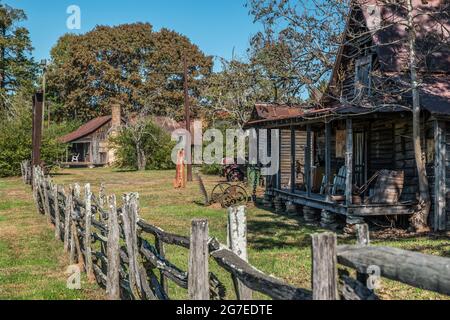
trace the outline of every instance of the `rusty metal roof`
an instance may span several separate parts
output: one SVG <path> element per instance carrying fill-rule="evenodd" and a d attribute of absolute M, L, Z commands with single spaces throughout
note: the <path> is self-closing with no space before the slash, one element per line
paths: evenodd
<path fill-rule="evenodd" d="M 273 104 L 256 104 L 250 120 L 247 124 L 247 126 L 251 124 L 255 124 L 263 122 L 277 120 L 293 118 L 302 116 L 304 113 L 304 107 L 300 106 L 292 106 Z"/>
<path fill-rule="evenodd" d="M 102 116 L 104 117 L 99 117 L 92 120 L 83 125 L 73 132 L 70 133 L 60 138 L 59 139 L 60 142 L 65 143 L 70 143 L 85 137 L 91 134 L 106 124 L 110 121 L 112 117 L 110 116 Z"/>

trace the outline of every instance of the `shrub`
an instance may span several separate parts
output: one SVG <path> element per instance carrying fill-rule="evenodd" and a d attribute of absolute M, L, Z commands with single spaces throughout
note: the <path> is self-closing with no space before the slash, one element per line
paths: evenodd
<path fill-rule="evenodd" d="M 140 141 L 141 157 L 140 161 L 143 162 L 146 170 L 165 170 L 175 168 L 171 158 L 171 153 L 175 143 L 171 141 L 171 136 L 161 128 L 150 120 L 145 119 L 136 124 L 124 127 L 116 137 L 110 138 L 110 146 L 116 149 L 116 159 L 115 166 L 122 169 L 129 169 L 136 170 L 139 168 L 138 161 L 138 140 Z"/>
<path fill-rule="evenodd" d="M 223 170 L 223 166 L 216 164 L 206 165 L 206 164 L 201 167 L 201 172 L 206 175 L 221 175 Z"/>
<path fill-rule="evenodd" d="M 30 160 L 32 155 L 32 121 L 31 112 L 21 112 L 20 115 L 8 120 L 4 120 L 0 122 L 0 177 L 16 176 L 20 174 L 20 163 L 25 160 Z M 41 159 L 49 169 L 54 169 L 60 157 L 65 151 L 65 145 L 58 142 L 58 138 L 68 132 L 72 131 L 77 125 L 76 123 L 65 123 L 61 124 L 56 124 L 44 129 L 41 150 Z"/>

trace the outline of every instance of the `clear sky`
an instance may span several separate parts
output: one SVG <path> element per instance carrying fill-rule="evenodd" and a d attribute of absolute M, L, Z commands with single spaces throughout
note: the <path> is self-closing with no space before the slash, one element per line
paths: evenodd
<path fill-rule="evenodd" d="M 33 55 L 38 62 L 43 58 L 48 58 L 50 50 L 60 36 L 68 32 L 85 33 L 97 25 L 113 25 L 136 22 L 150 22 L 156 30 L 165 27 L 176 31 L 189 37 L 193 43 L 197 44 L 206 54 L 228 58 L 232 57 L 233 50 L 237 56 L 244 57 L 251 35 L 258 31 L 258 26 L 253 23 L 253 19 L 248 13 L 248 8 L 244 7 L 246 0 L 89 0 L 0 0 L 0 1 L 13 7 L 23 9 L 28 16 L 28 21 L 23 24 L 29 28 L 33 45 L 35 49 Z M 78 5 L 81 10 L 81 29 L 73 31 L 67 29 L 66 22 L 69 15 L 65 12 L 70 5 Z"/>

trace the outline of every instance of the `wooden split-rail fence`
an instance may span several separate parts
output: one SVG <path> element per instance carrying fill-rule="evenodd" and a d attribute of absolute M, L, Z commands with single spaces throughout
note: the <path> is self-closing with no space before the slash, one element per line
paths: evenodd
<path fill-rule="evenodd" d="M 288 300 L 369 300 L 378 299 L 374 291 L 368 288 L 373 267 L 378 268 L 381 276 L 417 287 L 450 295 L 450 259 L 391 248 L 369 246 L 369 234 L 367 225 L 358 225 L 358 244 L 354 246 L 337 246 L 336 233 L 312 234 L 312 290 L 295 287 L 260 271 L 247 262 L 246 215 L 245 207 L 230 208 L 228 212 L 228 242 L 226 246 L 208 235 L 208 220 L 197 219 L 192 221 L 190 238 L 172 234 L 148 223 L 139 218 L 139 195 L 135 193 L 124 194 L 120 208 L 115 195 L 106 197 L 103 184 L 97 197 L 92 193 L 90 184 L 86 184 L 82 193 L 79 183 L 66 189 L 53 183 L 50 177 L 44 175 L 40 167 L 29 168 L 29 163 L 23 163 L 24 182 L 32 184 L 33 195 L 39 212 L 47 217 L 48 222 L 54 225 L 55 237 L 63 242 L 65 251 L 69 254 L 71 264 L 78 264 L 87 274 L 89 280 L 96 281 L 105 289 L 109 299 L 144 300 L 169 300 L 168 280 L 188 290 L 189 300 L 220 300 L 226 297 L 226 289 L 217 276 L 208 271 L 210 257 L 231 275 L 238 300 L 251 300 L 254 292 L 259 292 L 273 299 Z M 165 254 L 165 245 L 175 245 L 189 250 L 188 270 L 184 271 L 169 261 Z M 338 272 L 338 264 L 357 270 L 357 280 L 347 274 Z M 146 239 L 153 238 L 154 243 Z"/>

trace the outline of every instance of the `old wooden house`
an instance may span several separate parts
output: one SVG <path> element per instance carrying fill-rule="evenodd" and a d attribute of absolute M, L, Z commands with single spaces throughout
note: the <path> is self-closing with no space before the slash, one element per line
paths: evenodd
<path fill-rule="evenodd" d="M 413 142 L 410 81 L 407 57 L 407 35 L 405 30 L 392 23 L 395 19 L 405 19 L 404 12 L 397 12 L 392 6 L 377 6 L 377 0 L 370 0 L 353 6 L 327 91 L 317 103 L 299 106 L 285 106 L 273 104 L 257 104 L 246 128 L 279 129 L 271 132 L 279 137 L 280 170 L 276 176 L 268 177 L 266 193 L 266 203 L 280 209 L 287 204 L 303 211 L 306 220 L 316 221 L 320 219 L 325 226 L 334 226 L 338 216 L 344 217 L 350 225 L 373 217 L 405 220 L 414 213 L 418 204 L 418 181 Z M 432 200 L 429 224 L 437 231 L 450 230 L 450 49 L 447 43 L 434 50 L 428 50 L 431 46 L 430 40 L 449 39 L 450 23 L 447 16 L 440 20 L 443 1 L 438 0 L 425 2 L 415 0 L 414 5 L 418 10 L 437 13 L 431 18 L 425 14 L 419 16 L 420 22 L 418 30 L 417 46 L 422 63 L 419 69 L 421 112 L 421 138 Z M 446 28 L 440 28 L 434 19 L 437 19 Z"/>
<path fill-rule="evenodd" d="M 84 124 L 74 131 L 60 138 L 60 142 L 67 144 L 67 151 L 61 164 L 62 166 L 71 167 L 91 167 L 108 166 L 113 164 L 115 160 L 115 151 L 108 142 L 110 136 L 116 134 L 120 128 L 128 122 L 132 123 L 136 121 L 137 115 L 133 114 L 126 120 L 122 115 L 120 105 L 112 106 L 112 114 L 108 116 L 97 117 Z M 174 131 L 185 127 L 184 122 L 178 122 L 172 118 L 161 116 L 152 116 L 151 120 L 169 135 Z"/>
<path fill-rule="evenodd" d="M 67 144 L 67 150 L 65 160 L 61 165 L 70 166 L 104 166 L 114 163 L 114 151 L 108 145 L 108 140 L 109 136 L 118 130 L 124 121 L 121 116 L 121 110 L 119 106 L 112 107 L 112 108 L 112 115 L 99 117 L 93 119 L 83 125 L 76 130 L 60 138 L 60 142 Z"/>

